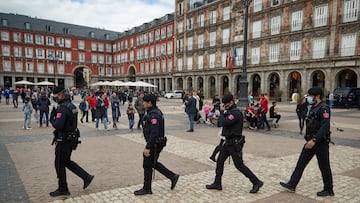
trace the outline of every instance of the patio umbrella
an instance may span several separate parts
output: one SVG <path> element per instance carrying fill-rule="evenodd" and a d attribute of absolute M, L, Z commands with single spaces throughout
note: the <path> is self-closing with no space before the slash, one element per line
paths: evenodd
<path fill-rule="evenodd" d="M 134 86 L 149 87 L 157 87 L 157 86 L 150 83 L 147 83 L 142 81 L 138 81 L 134 83 L 136 84 Z"/>
<path fill-rule="evenodd" d="M 123 85 L 124 83 L 124 82 L 117 80 L 111 82 L 111 86 L 125 86 Z"/>
<path fill-rule="evenodd" d="M 103 85 L 103 81 L 99 81 L 95 83 L 93 83 L 89 86 L 99 86 Z"/>
<path fill-rule="evenodd" d="M 35 85 L 42 86 L 51 86 L 56 85 L 52 82 L 46 81 L 41 81 L 43 82 L 35 83 Z"/>
<path fill-rule="evenodd" d="M 26 80 L 20 80 L 22 81 L 18 81 L 13 84 L 20 85 L 33 85 L 35 84 L 31 82 Z"/>

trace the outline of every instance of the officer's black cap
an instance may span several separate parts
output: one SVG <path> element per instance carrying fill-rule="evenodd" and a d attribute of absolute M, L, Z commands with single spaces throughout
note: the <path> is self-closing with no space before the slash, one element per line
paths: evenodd
<path fill-rule="evenodd" d="M 143 101 L 147 102 L 151 101 L 149 102 L 156 102 L 157 101 L 157 97 L 153 94 L 147 94 L 143 97 Z"/>
<path fill-rule="evenodd" d="M 226 104 L 227 103 L 233 100 L 234 100 L 233 95 L 229 93 L 225 95 L 224 96 L 222 99 L 222 103 Z"/>
<path fill-rule="evenodd" d="M 63 92 L 64 92 L 64 87 L 62 86 L 56 86 L 55 88 L 54 86 L 53 93 L 53 94 L 57 94 Z"/>
<path fill-rule="evenodd" d="M 323 91 L 321 87 L 313 87 L 309 89 L 308 92 L 309 95 L 318 95 L 322 96 L 323 95 Z"/>

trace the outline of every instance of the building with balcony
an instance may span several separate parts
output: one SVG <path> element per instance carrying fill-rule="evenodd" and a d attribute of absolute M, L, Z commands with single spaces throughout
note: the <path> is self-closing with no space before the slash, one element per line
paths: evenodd
<path fill-rule="evenodd" d="M 304 93 L 309 87 L 316 86 L 324 87 L 326 93 L 337 87 L 358 87 L 360 83 L 360 20 L 359 16 L 360 0 L 334 0 L 330 1 L 318 0 L 253 0 L 250 5 L 249 12 L 247 70 L 247 79 L 249 83 L 249 91 L 256 95 L 262 92 L 268 93 L 272 97 L 280 97 L 285 100 L 290 99 L 293 92 Z M 176 46 L 174 75 L 174 84 L 177 89 L 193 89 L 202 91 L 206 97 L 211 97 L 216 94 L 222 95 L 228 92 L 238 94 L 242 69 L 244 18 L 244 3 L 240 0 L 176 0 L 175 11 Z"/>

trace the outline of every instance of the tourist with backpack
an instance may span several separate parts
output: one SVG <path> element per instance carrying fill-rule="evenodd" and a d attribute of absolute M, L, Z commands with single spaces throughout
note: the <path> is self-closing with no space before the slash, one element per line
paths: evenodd
<path fill-rule="evenodd" d="M 89 122 L 88 117 L 89 107 L 88 96 L 84 96 L 81 102 L 80 103 L 79 108 L 82 112 L 82 116 L 80 120 L 81 122 L 82 123 L 83 123 L 83 119 L 84 117 L 86 118 L 86 122 Z"/>

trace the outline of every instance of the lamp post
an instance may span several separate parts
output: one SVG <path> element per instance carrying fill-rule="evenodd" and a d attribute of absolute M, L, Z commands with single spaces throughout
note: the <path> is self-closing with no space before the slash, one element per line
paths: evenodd
<path fill-rule="evenodd" d="M 54 86 L 56 86 L 55 74 L 55 70 L 58 58 L 53 56 L 54 55 L 48 55 L 48 59 L 53 63 L 53 74 Z"/>
<path fill-rule="evenodd" d="M 252 1 L 253 0 L 242 0 L 244 5 L 245 5 L 245 11 L 244 22 L 245 20 L 244 27 L 244 38 L 243 57 L 242 72 L 240 81 L 239 82 L 240 91 L 239 100 L 238 106 L 245 108 L 248 104 L 248 90 L 247 71 L 247 47 L 248 27 L 248 14 L 249 6 Z"/>

